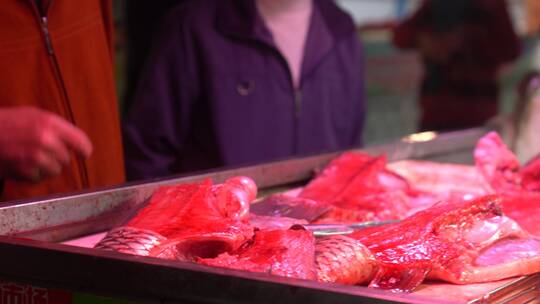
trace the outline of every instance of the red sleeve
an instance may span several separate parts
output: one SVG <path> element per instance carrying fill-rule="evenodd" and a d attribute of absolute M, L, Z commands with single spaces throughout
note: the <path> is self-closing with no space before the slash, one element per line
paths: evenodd
<path fill-rule="evenodd" d="M 468 52 L 474 53 L 474 57 L 487 62 L 496 64 L 500 64 L 511 61 L 517 58 L 521 51 L 521 47 L 519 39 L 513 27 L 512 21 L 508 11 L 506 1 L 502 0 L 476 0 L 474 5 L 476 12 L 473 19 L 465 27 L 466 43 L 469 45 Z"/>

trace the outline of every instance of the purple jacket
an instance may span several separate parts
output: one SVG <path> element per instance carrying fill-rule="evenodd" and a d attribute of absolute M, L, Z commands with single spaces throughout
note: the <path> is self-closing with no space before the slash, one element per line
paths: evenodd
<path fill-rule="evenodd" d="M 340 150 L 360 145 L 364 118 L 364 90 L 362 53 L 360 41 L 351 18 L 330 0 L 316 0 L 307 40 L 299 90 L 294 89 L 287 63 L 274 44 L 272 37 L 258 13 L 253 0 L 195 0 L 176 8 L 168 17 L 158 36 L 138 88 L 135 99 L 124 122 L 124 137 L 128 179 L 137 179 L 161 176 L 182 172 L 227 166 L 258 163 L 283 158 Z"/>

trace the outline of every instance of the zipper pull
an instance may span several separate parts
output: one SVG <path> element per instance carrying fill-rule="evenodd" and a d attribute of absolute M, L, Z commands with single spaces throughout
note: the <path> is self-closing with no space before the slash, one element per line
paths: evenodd
<path fill-rule="evenodd" d="M 297 89 L 296 91 L 295 89 L 295 116 L 298 120 L 299 119 L 301 110 L 302 100 L 302 94 L 301 90 Z"/>
<path fill-rule="evenodd" d="M 42 30 L 44 34 L 46 47 L 49 55 L 53 55 L 54 53 L 51 40 L 49 31 L 48 26 L 48 20 L 46 16 L 43 16 L 41 19 L 42 26 Z"/>

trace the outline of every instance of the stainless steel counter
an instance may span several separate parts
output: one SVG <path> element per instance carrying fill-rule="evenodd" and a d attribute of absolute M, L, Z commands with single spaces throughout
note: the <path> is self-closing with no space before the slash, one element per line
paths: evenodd
<path fill-rule="evenodd" d="M 262 274 L 209 267 L 196 264 L 136 256 L 60 244 L 60 242 L 105 231 L 123 223 L 142 207 L 155 189 L 162 185 L 196 181 L 208 178 L 220 182 L 231 176 L 244 175 L 252 177 L 257 183 L 263 194 L 289 188 L 303 184 L 312 177 L 314 171 L 323 167 L 339 153 L 331 153 L 238 168 L 146 181 L 105 189 L 28 201 L 10 202 L 0 205 L 0 278 L 44 286 L 154 303 L 396 303 L 455 303 L 455 299 L 448 301 L 440 291 L 434 293 L 426 292 L 429 288 L 417 294 L 398 294 L 357 286 L 332 285 L 309 281 L 285 278 Z M 361 150 L 375 155 L 385 153 L 390 161 L 405 159 L 420 159 L 471 164 L 473 148 L 479 138 L 487 132 L 483 129 L 472 129 L 453 133 L 413 136 L 391 143 Z M 484 289 L 479 296 L 487 296 L 498 288 L 506 291 L 515 289 L 514 280 Z M 520 286 L 538 286 L 540 279 L 538 275 Z"/>

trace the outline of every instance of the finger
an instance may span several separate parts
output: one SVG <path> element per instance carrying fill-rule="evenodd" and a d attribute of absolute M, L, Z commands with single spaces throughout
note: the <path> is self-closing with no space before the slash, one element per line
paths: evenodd
<path fill-rule="evenodd" d="M 33 177 L 34 181 L 38 181 L 46 177 L 51 177 L 60 174 L 62 167 L 61 163 L 57 159 L 54 154 L 50 153 L 47 151 L 41 151 L 37 154 L 36 163 L 36 167 L 34 168 Z"/>
<path fill-rule="evenodd" d="M 84 132 L 70 123 L 63 119 L 59 117 L 55 117 L 53 123 L 58 134 L 58 138 L 70 148 L 80 155 L 84 157 L 89 157 L 91 154 L 93 149 L 92 144 L 90 140 Z"/>
<path fill-rule="evenodd" d="M 16 166 L 12 166 L 14 167 L 8 169 L 7 173 L 10 178 L 15 180 L 18 181 L 27 181 L 31 182 L 34 180 L 35 174 L 35 167 L 28 166 L 22 165 L 18 165 Z"/>
<path fill-rule="evenodd" d="M 19 164 L 10 168 L 9 173 L 10 179 L 18 181 L 25 182 L 36 183 L 42 180 L 48 173 L 44 173 L 41 169 L 39 165 L 35 163 L 27 163 L 23 164 Z"/>
<path fill-rule="evenodd" d="M 69 165 L 70 159 L 70 153 L 66 144 L 62 141 L 57 133 L 53 131 L 54 132 L 47 132 L 42 138 L 42 144 L 41 148 L 43 152 L 51 155 L 63 166 Z"/>

